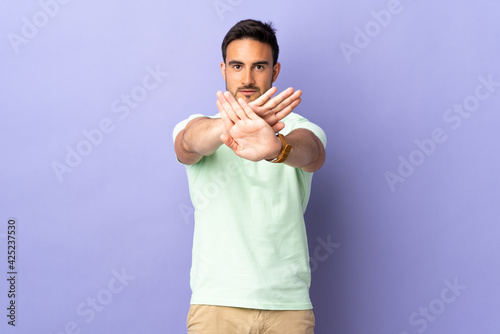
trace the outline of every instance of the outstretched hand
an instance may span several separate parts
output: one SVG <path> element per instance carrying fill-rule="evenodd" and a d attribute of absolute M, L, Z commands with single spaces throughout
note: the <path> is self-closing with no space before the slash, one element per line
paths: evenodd
<path fill-rule="evenodd" d="M 293 111 L 293 110 L 301 101 L 300 95 L 303 93 L 299 90 L 296 91 L 291 87 L 285 90 L 275 97 L 271 97 L 277 92 L 277 87 L 272 87 L 258 98 L 248 104 L 256 114 L 266 121 L 268 124 L 274 128 L 275 132 L 278 132 L 284 128 L 284 123 L 278 122 L 284 118 Z"/>
<path fill-rule="evenodd" d="M 275 130 L 264 118 L 259 116 L 241 97 L 237 102 L 229 92 L 223 93 L 219 91 L 217 94 L 218 97 L 217 104 L 220 114 L 227 132 L 220 136 L 221 141 L 235 152 L 239 156 L 248 160 L 255 161 L 259 161 L 263 159 L 271 159 L 276 157 L 279 153 L 281 149 L 281 143 L 275 134 Z"/>

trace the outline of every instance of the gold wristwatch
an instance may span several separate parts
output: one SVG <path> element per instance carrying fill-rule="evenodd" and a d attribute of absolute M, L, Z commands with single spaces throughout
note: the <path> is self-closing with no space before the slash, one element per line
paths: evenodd
<path fill-rule="evenodd" d="M 292 148 L 292 146 L 288 144 L 287 143 L 285 138 L 286 137 L 281 134 L 277 134 L 281 142 L 282 146 L 281 151 L 277 157 L 271 160 L 265 160 L 274 163 L 280 163 L 284 162 L 287 158 Z"/>

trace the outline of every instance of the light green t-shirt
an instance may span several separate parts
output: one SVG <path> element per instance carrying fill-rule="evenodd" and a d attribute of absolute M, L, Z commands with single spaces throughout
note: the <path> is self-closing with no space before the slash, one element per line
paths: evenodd
<path fill-rule="evenodd" d="M 309 296 L 310 274 L 308 247 L 303 215 L 309 199 L 313 174 L 282 164 L 275 164 L 265 161 L 253 162 L 239 157 L 223 144 L 213 155 L 203 157 L 197 164 L 186 166 L 191 200 L 195 209 L 195 222 L 192 255 L 191 280 L 192 297 L 191 304 L 201 304 L 275 310 L 302 310 L 313 308 Z M 292 113 L 283 120 L 285 127 L 280 133 L 285 135 L 297 128 L 304 128 L 312 131 L 326 147 L 326 136 L 322 129 L 298 114 Z M 173 138 L 194 118 L 204 116 L 197 114 L 179 123 L 174 129 Z"/>

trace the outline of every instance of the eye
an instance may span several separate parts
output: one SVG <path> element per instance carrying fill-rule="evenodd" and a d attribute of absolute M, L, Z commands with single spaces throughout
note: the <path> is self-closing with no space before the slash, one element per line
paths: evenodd
<path fill-rule="evenodd" d="M 233 65 L 233 69 L 236 70 L 240 70 L 241 69 L 241 65 L 235 64 L 237 65 Z"/>
<path fill-rule="evenodd" d="M 261 71 L 259 70 L 264 70 L 264 66 L 262 65 L 257 65 L 256 64 L 255 69 Z"/>

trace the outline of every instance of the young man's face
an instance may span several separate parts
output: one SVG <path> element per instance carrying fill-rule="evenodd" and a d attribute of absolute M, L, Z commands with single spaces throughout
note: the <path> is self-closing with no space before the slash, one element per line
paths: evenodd
<path fill-rule="evenodd" d="M 273 66 L 273 59 L 271 46 L 261 42 L 246 38 L 232 41 L 227 47 L 226 54 L 226 62 L 221 62 L 221 67 L 222 73 L 226 82 L 226 90 L 232 93 L 235 98 L 244 98 L 246 102 L 250 102 L 256 99 L 272 87 L 272 83 L 277 79 L 280 69 L 280 64 L 278 63 Z"/>

